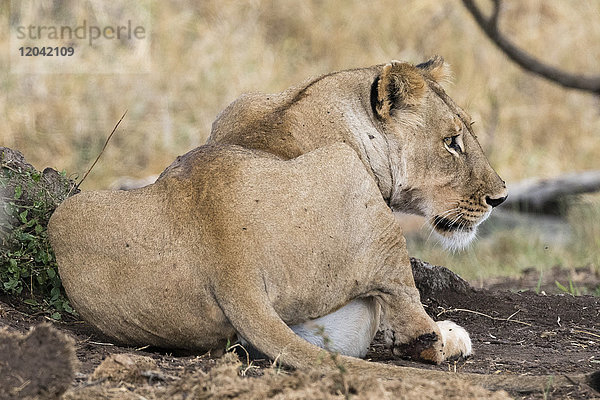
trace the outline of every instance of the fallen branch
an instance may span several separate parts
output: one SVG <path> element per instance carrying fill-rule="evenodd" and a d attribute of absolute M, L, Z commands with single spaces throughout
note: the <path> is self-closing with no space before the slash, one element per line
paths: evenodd
<path fill-rule="evenodd" d="M 508 208 L 519 211 L 543 214 L 556 215 L 563 215 L 566 202 L 569 196 L 600 191 L 600 170 L 566 174 L 561 176 L 549 179 L 542 179 L 536 178 L 509 185 L 508 189 L 509 195 L 502 208 Z"/>
<path fill-rule="evenodd" d="M 487 314 L 472 310 L 465 309 L 459 308 L 455 308 L 453 309 L 444 309 L 439 313 L 437 315 L 438 317 L 446 313 L 453 312 L 466 312 L 482 316 L 494 320 L 508 322 L 512 322 L 517 323 L 528 326 L 533 326 L 533 324 L 522 321 L 511 319 L 516 313 L 512 314 L 509 318 L 504 318 L 494 317 Z"/>

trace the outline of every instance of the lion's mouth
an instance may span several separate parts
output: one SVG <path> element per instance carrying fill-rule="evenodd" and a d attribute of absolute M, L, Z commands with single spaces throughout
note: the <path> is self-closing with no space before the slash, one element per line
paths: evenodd
<path fill-rule="evenodd" d="M 434 227 L 439 230 L 445 232 L 467 231 L 470 230 L 470 226 L 461 220 L 450 220 L 446 218 L 438 216 L 434 216 Z"/>
<path fill-rule="evenodd" d="M 433 230 L 437 235 L 444 247 L 451 250 L 459 250 L 464 248 L 475 238 L 477 229 L 478 223 L 473 223 L 462 218 L 450 219 L 439 216 L 435 216 L 433 219 Z"/>

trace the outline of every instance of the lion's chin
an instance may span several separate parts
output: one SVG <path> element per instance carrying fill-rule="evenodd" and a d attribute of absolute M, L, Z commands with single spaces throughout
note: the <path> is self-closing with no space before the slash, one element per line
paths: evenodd
<path fill-rule="evenodd" d="M 491 209 L 484 214 L 475 222 L 467 221 L 461 218 L 452 220 L 439 216 L 435 216 L 431 219 L 433 231 L 442 245 L 446 250 L 457 251 L 462 250 L 468 246 L 476 237 L 477 229 L 480 224 L 488 218 L 491 213 Z"/>
<path fill-rule="evenodd" d="M 463 228 L 459 230 L 446 231 L 436 228 L 435 227 L 433 231 L 441 244 L 446 250 L 455 251 L 463 250 L 465 248 L 475 239 L 476 235 L 477 227 L 473 227 L 471 228 Z"/>

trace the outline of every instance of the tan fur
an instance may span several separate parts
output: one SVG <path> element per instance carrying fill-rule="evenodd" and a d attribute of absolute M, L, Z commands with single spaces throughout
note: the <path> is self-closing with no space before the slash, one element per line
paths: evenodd
<path fill-rule="evenodd" d="M 266 355 L 296 368 L 336 368 L 319 348 L 298 337 L 288 326 L 331 314 L 356 298 L 373 298 L 385 314 L 386 332 L 394 349 L 404 349 L 433 363 L 450 356 L 442 344 L 440 327 L 424 312 L 413 279 L 401 229 L 390 208 L 434 216 L 458 205 L 464 208 L 464 222 L 473 225 L 489 211 L 481 196 L 504 196 L 504 185 L 486 161 L 460 109 L 443 97 L 425 74 L 405 63 L 329 74 L 304 86 L 275 95 L 245 95 L 223 112 L 215 123 L 210 143 L 179 158 L 152 185 L 137 190 L 80 193 L 64 202 L 50 219 L 49 232 L 66 293 L 82 316 L 108 335 L 125 344 L 189 349 L 194 351 L 219 350 L 238 334 Z M 352 372 L 370 371 L 387 378 L 423 377 L 444 380 L 445 373 L 375 364 L 349 357 L 338 358 Z M 391 77 L 387 89 L 392 95 L 375 93 L 375 107 L 386 115 L 374 115 L 370 98 L 371 86 L 383 71 L 410 75 Z M 465 155 L 455 156 L 444 147 L 443 139 L 459 129 L 464 136 Z M 507 384 L 501 379 L 462 375 L 495 386 Z M 457 126 L 454 116 L 459 115 L 462 126 Z M 541 381 L 532 379 L 528 384 L 537 386 Z M 391 99 L 390 107 L 379 104 Z M 446 347 L 458 351 L 452 342 Z"/>
<path fill-rule="evenodd" d="M 133 191 L 84 192 L 65 201 L 55 212 L 49 224 L 50 237 L 59 263 L 59 272 L 68 295 L 81 315 L 108 335 L 123 343 L 205 351 L 220 348 L 237 333 L 272 358 L 282 353 L 303 356 L 308 343 L 289 339 L 295 336 L 287 326 L 327 315 L 357 297 L 375 296 L 390 312 L 390 320 L 398 342 L 439 330 L 424 312 L 414 285 L 401 231 L 392 213 L 380 197 L 379 191 L 352 150 L 344 144 L 334 144 L 286 162 L 256 151 L 228 145 L 203 146 L 182 157 L 168 167 L 155 184 Z M 415 324 L 407 325 L 402 321 L 410 315 Z"/>
<path fill-rule="evenodd" d="M 448 97 L 437 80 L 446 80 L 450 71 L 440 56 L 418 66 L 393 60 L 389 64 L 329 74 L 278 94 L 253 94 L 243 95 L 220 114 L 214 123 L 208 143 L 227 143 L 267 151 L 287 160 L 328 144 L 342 142 L 353 148 L 377 183 L 384 199 L 393 210 L 427 216 L 435 230 L 450 247 L 462 247 L 474 236 L 476 228 L 489 214 L 491 208 L 486 202 L 486 197 L 497 199 L 507 196 L 504 183 L 490 166 L 472 130 L 470 117 Z M 445 147 L 444 140 L 456 135 L 463 151 L 459 155 Z M 454 231 L 446 230 L 438 217 L 442 217 L 454 224 Z"/>

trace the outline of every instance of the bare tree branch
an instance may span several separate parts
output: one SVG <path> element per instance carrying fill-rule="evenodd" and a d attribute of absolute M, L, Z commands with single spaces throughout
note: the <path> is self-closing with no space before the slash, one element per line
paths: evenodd
<path fill-rule="evenodd" d="M 505 37 L 498 29 L 498 22 L 501 6 L 501 0 L 492 0 L 494 4 L 494 8 L 492 14 L 489 18 L 484 16 L 473 0 L 463 0 L 464 5 L 484 32 L 508 57 L 522 68 L 568 88 L 572 88 L 590 92 L 600 95 L 600 75 L 585 75 L 569 73 L 540 61 L 518 47 Z"/>
<path fill-rule="evenodd" d="M 490 24 L 496 27 L 497 27 L 501 6 L 501 0 L 493 0 L 494 6 L 494 7 L 491 18 L 490 19 Z"/>

